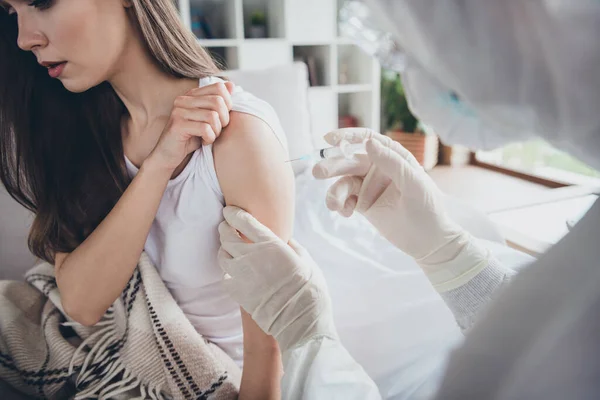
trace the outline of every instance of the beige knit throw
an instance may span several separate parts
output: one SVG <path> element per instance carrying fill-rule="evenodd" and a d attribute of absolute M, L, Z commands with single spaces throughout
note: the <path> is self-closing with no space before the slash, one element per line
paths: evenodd
<path fill-rule="evenodd" d="M 37 398 L 60 399 L 73 397 L 77 399 L 94 398 L 104 399 L 137 397 L 141 399 L 232 399 L 237 397 L 241 373 L 234 361 L 215 345 L 205 340 L 194 329 L 168 291 L 146 254 L 142 254 L 138 266 L 122 295 L 111 307 L 96 326 L 89 328 L 68 321 L 62 309 L 52 265 L 42 263 L 26 274 L 26 282 L 0 281 L 0 378 L 21 392 Z"/>

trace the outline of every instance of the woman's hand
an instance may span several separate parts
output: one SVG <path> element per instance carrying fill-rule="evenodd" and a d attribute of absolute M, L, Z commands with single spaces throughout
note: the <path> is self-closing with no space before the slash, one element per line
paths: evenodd
<path fill-rule="evenodd" d="M 212 144 L 229 123 L 229 113 L 232 107 L 231 93 L 234 87 L 233 83 L 225 82 L 192 89 L 185 94 L 176 98 L 169 120 L 156 146 L 149 157 L 155 167 L 173 172 L 184 160 L 188 154 L 198 149 L 204 144 Z"/>

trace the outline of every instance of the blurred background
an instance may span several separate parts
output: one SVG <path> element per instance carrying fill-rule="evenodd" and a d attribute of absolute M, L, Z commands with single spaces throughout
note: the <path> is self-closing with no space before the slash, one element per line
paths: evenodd
<path fill-rule="evenodd" d="M 489 152 L 472 152 L 467 148 L 445 146 L 410 113 L 398 74 L 381 69 L 377 62 L 364 53 L 348 39 L 341 36 L 338 24 L 338 13 L 343 0 L 176 0 L 182 19 L 234 82 L 274 105 L 289 137 L 291 154 L 297 156 L 327 145 L 322 139 L 323 134 L 339 127 L 365 126 L 386 134 L 400 142 L 412 152 L 446 193 L 485 213 L 501 232 L 509 245 L 536 256 L 562 238 L 573 224 L 589 209 L 600 193 L 600 173 L 539 140 L 515 144 Z M 3 260 L 17 259 L 27 253 L 25 239 L 31 216 L 16 205 L 1 189 L 0 194 L 0 227 L 0 255 Z"/>
<path fill-rule="evenodd" d="M 193 30 L 201 42 L 227 70 L 264 70 L 298 61 L 306 64 L 309 79 L 306 97 L 313 146 L 325 146 L 321 138 L 324 133 L 339 127 L 364 126 L 387 134 L 411 150 L 445 192 L 469 203 L 487 214 L 501 230 L 509 244 L 535 256 L 567 234 L 568 230 L 587 210 L 598 196 L 600 185 L 600 173 L 557 150 L 540 140 L 515 144 L 489 152 L 473 152 L 465 148 L 444 146 L 432 132 L 424 133 L 423 126 L 410 114 L 399 77 L 395 72 L 382 70 L 377 63 L 340 34 L 337 16 L 343 0 L 178 0 L 182 18 Z"/>

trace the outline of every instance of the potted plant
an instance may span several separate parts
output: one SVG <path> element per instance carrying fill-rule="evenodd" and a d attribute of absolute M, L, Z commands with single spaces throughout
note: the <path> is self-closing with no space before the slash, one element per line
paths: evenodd
<path fill-rule="evenodd" d="M 419 163 L 426 169 L 431 169 L 437 164 L 438 160 L 439 144 L 437 136 L 425 134 L 418 120 L 410 111 L 401 81 L 400 74 L 389 71 L 384 71 L 382 75 L 381 87 L 382 109 L 382 126 L 386 135 L 397 141 L 413 154 Z"/>
<path fill-rule="evenodd" d="M 266 38 L 267 36 L 266 20 L 266 16 L 265 12 L 261 11 L 254 11 L 250 16 L 250 23 L 249 34 L 250 38 Z"/>

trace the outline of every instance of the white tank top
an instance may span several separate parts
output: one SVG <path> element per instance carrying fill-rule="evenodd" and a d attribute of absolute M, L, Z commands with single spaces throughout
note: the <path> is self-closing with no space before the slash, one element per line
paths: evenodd
<path fill-rule="evenodd" d="M 218 231 L 218 226 L 223 220 L 224 197 L 218 181 L 213 160 L 212 145 L 207 145 L 196 151 L 182 172 L 175 178 L 169 181 L 145 244 L 145 251 L 156 266 L 168 289 L 196 330 L 208 340 L 218 345 L 241 366 L 243 354 L 243 338 L 239 307 L 221 287 L 222 272 L 217 262 L 217 253 L 220 246 Z M 287 148 L 283 129 L 275 112 L 270 105 L 237 86 L 232 96 L 233 111 L 242 112 L 258 117 L 269 125 L 283 146 Z M 199 88 L 222 80 L 214 76 L 200 79 Z M 139 170 L 126 158 L 126 164 L 129 175 L 133 178 Z"/>

